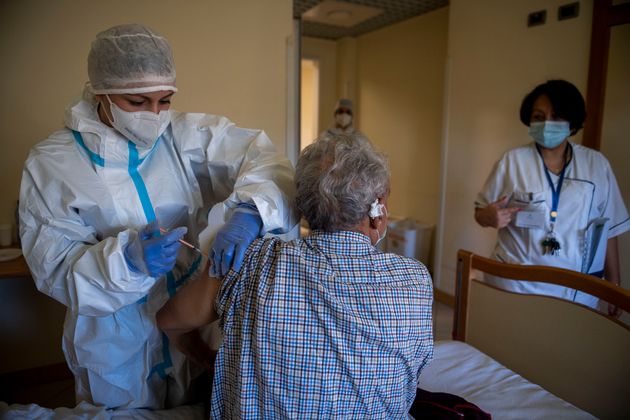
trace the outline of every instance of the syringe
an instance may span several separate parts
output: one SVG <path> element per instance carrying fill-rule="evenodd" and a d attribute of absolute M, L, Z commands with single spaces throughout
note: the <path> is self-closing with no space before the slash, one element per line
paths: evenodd
<path fill-rule="evenodd" d="M 198 248 L 186 241 L 182 239 L 179 239 L 179 242 L 188 247 L 196 251 L 206 258 L 209 258 L 208 255 Z M 168 233 L 168 230 L 164 228 L 160 228 L 160 232 L 164 234 Z"/>

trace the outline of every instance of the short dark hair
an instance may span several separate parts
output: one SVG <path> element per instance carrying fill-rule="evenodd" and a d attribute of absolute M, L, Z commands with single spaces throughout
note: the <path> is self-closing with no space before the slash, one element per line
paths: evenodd
<path fill-rule="evenodd" d="M 585 101 L 579 90 L 572 83 L 559 79 L 557 80 L 549 80 L 533 89 L 523 100 L 520 109 L 520 119 L 526 126 L 530 126 L 533 105 L 537 98 L 542 95 L 546 95 L 550 101 L 556 116 L 569 122 L 572 135 L 576 134 L 583 126 L 586 116 Z"/>

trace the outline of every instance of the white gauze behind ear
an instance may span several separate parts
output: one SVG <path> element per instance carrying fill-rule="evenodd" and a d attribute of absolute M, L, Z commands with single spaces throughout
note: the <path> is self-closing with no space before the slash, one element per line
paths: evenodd
<path fill-rule="evenodd" d="M 374 218 L 378 217 L 383 215 L 383 211 L 384 205 L 379 203 L 378 198 L 373 202 L 372 202 L 370 206 L 369 217 Z"/>

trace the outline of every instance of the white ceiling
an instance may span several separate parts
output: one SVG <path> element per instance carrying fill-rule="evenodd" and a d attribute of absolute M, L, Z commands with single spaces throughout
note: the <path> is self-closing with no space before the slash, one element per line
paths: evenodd
<path fill-rule="evenodd" d="M 326 25 L 339 26 L 346 28 L 351 28 L 384 12 L 384 10 L 379 8 L 352 3 L 345 1 L 325 0 L 303 13 L 301 17 L 304 22 L 313 22 Z"/>
<path fill-rule="evenodd" d="M 294 17 L 302 20 L 301 27 L 302 35 L 306 36 L 329 39 L 338 39 L 344 37 L 354 37 L 449 5 L 448 0 L 345 0 L 341 1 L 329 0 L 293 0 L 293 13 Z M 368 13 L 364 16 L 361 10 L 365 7 L 363 11 Z M 352 8 L 353 4 L 359 8 Z"/>

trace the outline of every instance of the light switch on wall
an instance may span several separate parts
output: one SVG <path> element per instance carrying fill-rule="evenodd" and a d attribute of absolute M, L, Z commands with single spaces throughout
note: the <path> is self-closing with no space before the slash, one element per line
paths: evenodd
<path fill-rule="evenodd" d="M 579 15 L 579 2 L 576 2 L 567 4 L 558 7 L 558 21 L 574 18 Z"/>
<path fill-rule="evenodd" d="M 527 24 L 528 27 L 543 25 L 546 21 L 546 10 L 542 10 L 534 12 L 533 12 L 528 15 Z"/>

